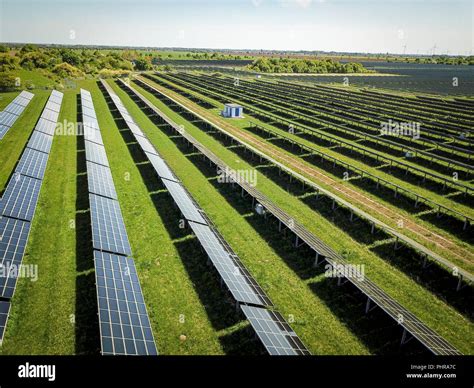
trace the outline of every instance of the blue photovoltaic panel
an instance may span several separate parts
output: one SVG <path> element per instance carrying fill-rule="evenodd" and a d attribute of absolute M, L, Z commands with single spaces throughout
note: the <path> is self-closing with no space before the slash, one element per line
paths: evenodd
<path fill-rule="evenodd" d="M 129 128 L 134 135 L 137 135 L 145 137 L 145 135 L 144 134 L 136 124 L 127 122 L 127 124 Z"/>
<path fill-rule="evenodd" d="M 237 257 L 225 250 L 223 245 L 209 226 L 196 223 L 190 222 L 190 226 L 216 269 L 236 301 L 264 306 L 272 306 L 271 302 L 264 292 L 240 262 Z"/>
<path fill-rule="evenodd" d="M 35 128 L 35 130 L 36 130 L 49 135 L 52 136 L 55 134 L 55 130 L 57 125 L 57 123 L 48 120 L 43 118 L 40 118 Z"/>
<path fill-rule="evenodd" d="M 95 110 L 93 108 L 89 108 L 89 107 L 83 105 L 82 108 L 83 115 L 96 119 L 96 117 Z M 85 119 L 84 121 L 86 121 Z"/>
<path fill-rule="evenodd" d="M 110 198 L 117 199 L 117 195 L 115 189 L 113 180 L 110 168 L 91 162 L 87 162 L 87 166 L 88 182 L 89 192 Z"/>
<path fill-rule="evenodd" d="M 9 129 L 9 127 L 4 125 L 0 124 L 0 140 L 2 139 Z M 0 121 L 1 123 L 1 119 L 0 117 Z M 1 116 L 1 112 L 0 114 Z"/>
<path fill-rule="evenodd" d="M 131 249 L 125 227 L 119 203 L 118 201 L 93 194 L 89 194 L 92 226 L 93 245 L 94 249 L 111 252 L 128 256 L 131 255 Z"/>
<path fill-rule="evenodd" d="M 10 104 L 5 108 L 4 112 L 7 112 L 15 115 L 18 116 L 20 115 L 24 108 L 23 106 L 15 104 Z"/>
<path fill-rule="evenodd" d="M 8 127 L 11 127 L 18 117 L 17 115 L 4 111 L 3 111 L 1 116 L 0 119 L 0 124 L 4 125 Z"/>
<path fill-rule="evenodd" d="M 6 327 L 10 310 L 10 302 L 6 301 L 0 301 L 0 345 L 2 344 Z"/>
<path fill-rule="evenodd" d="M 18 220 L 6 217 L 0 217 L 0 268 L 4 269 L 0 273 L 0 297 L 8 299 L 12 297 L 14 293 L 19 267 L 22 261 L 26 247 L 30 226 L 30 222 Z"/>
<path fill-rule="evenodd" d="M 85 146 L 86 160 L 90 161 L 94 163 L 101 164 L 108 167 L 109 165 L 105 149 L 105 147 L 101 145 L 89 141 L 85 141 Z"/>
<path fill-rule="evenodd" d="M 97 119 L 93 119 L 95 118 L 85 116 L 84 118 L 83 116 L 83 120 L 84 132 L 86 129 L 91 130 L 96 130 L 100 131 L 100 128 Z"/>
<path fill-rule="evenodd" d="M 147 138 L 140 136 L 135 136 L 136 139 L 139 144 L 144 152 L 150 153 L 153 154 L 157 154 L 157 152 L 153 146 Z"/>
<path fill-rule="evenodd" d="M 310 355 L 310 353 L 301 341 L 296 334 L 286 322 L 280 313 L 262 308 L 243 305 L 241 305 L 242 310 L 264 346 L 270 355 Z"/>
<path fill-rule="evenodd" d="M 171 170 L 161 157 L 157 155 L 149 153 L 146 153 L 147 156 L 154 168 L 160 178 L 162 178 L 177 182 L 179 182 L 179 181 L 174 175 Z"/>
<path fill-rule="evenodd" d="M 61 104 L 62 102 L 62 96 L 57 95 L 53 95 L 53 94 L 49 97 L 49 101 L 50 101 L 57 104 Z"/>
<path fill-rule="evenodd" d="M 37 203 L 42 180 L 40 180 L 15 173 L 10 180 L 3 196 L 0 206 L 0 215 L 30 221 L 32 220 Z"/>
<path fill-rule="evenodd" d="M 183 215 L 188 221 L 193 221 L 205 224 L 207 223 L 202 216 L 199 210 L 190 196 L 182 186 L 178 183 L 167 180 L 163 180 L 163 184 L 164 184 Z"/>
<path fill-rule="evenodd" d="M 96 130 L 89 127 L 88 128 L 84 128 L 84 139 L 91 142 L 101 145 L 103 145 L 103 141 L 100 130 Z"/>
<path fill-rule="evenodd" d="M 25 148 L 25 150 L 15 171 L 17 173 L 39 179 L 43 179 L 46 168 L 48 158 L 48 154 L 35 150 L 29 148 Z"/>
<path fill-rule="evenodd" d="M 58 119 L 59 115 L 59 113 L 52 110 L 46 109 L 44 109 L 42 114 L 41 117 L 48 120 L 56 123 Z"/>
<path fill-rule="evenodd" d="M 119 255 L 94 251 L 94 258 L 99 315 L 102 355 L 158 355 L 151 327 L 134 262 L 131 258 Z"/>
<path fill-rule="evenodd" d="M 91 110 L 95 109 L 94 108 L 94 106 L 92 100 L 91 100 L 84 98 L 82 99 L 81 100 L 81 107 L 83 108 L 87 108 Z M 91 116 L 94 117 L 96 116 Z"/>
<path fill-rule="evenodd" d="M 27 147 L 37 150 L 42 152 L 49 153 L 52 145 L 53 137 L 38 131 L 33 131 L 32 135 L 27 145 Z"/>

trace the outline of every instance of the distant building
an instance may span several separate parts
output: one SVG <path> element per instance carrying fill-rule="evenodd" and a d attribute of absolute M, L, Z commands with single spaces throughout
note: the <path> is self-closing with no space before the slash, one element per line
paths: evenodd
<path fill-rule="evenodd" d="M 243 117 L 243 107 L 240 105 L 233 103 L 228 103 L 224 105 L 224 109 L 221 114 L 225 117 L 230 118 L 239 118 Z"/>

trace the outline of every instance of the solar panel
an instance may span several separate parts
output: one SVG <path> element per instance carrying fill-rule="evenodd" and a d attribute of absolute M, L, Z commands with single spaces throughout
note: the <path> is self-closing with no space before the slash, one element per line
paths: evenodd
<path fill-rule="evenodd" d="M 28 148 L 31 148 L 42 152 L 49 153 L 51 148 L 52 144 L 53 137 L 37 131 L 33 131 L 32 135 L 27 145 Z"/>
<path fill-rule="evenodd" d="M 0 124 L 0 140 L 2 139 L 9 129 L 9 127 L 4 125 Z M 1 119 L 0 117 L 0 121 L 1 123 Z M 1 112 L 0 114 L 1 116 Z"/>
<path fill-rule="evenodd" d="M 0 273 L 0 297 L 9 299 L 13 296 L 17 279 L 19 267 L 21 264 L 26 246 L 30 227 L 30 222 L 18 220 L 6 217 L 0 217 L 0 268 L 4 269 Z"/>
<path fill-rule="evenodd" d="M 50 121 L 44 118 L 40 118 L 35 128 L 35 130 L 42 132 L 51 136 L 55 135 L 55 131 L 57 123 L 53 122 Z"/>
<path fill-rule="evenodd" d="M 3 340 L 6 327 L 8 319 L 10 308 L 10 302 L 4 301 L 0 301 L 0 344 L 1 346 Z"/>
<path fill-rule="evenodd" d="M 131 255 L 131 249 L 125 227 L 122 215 L 118 201 L 93 194 L 89 195 L 91 211 L 93 245 L 94 249 L 101 250 L 126 255 Z"/>
<path fill-rule="evenodd" d="M 82 107 L 82 111 L 83 115 L 96 119 L 96 114 L 94 109 L 84 105 Z"/>
<path fill-rule="evenodd" d="M 14 123 L 21 114 L 33 96 L 33 94 L 28 92 L 23 91 L 11 102 L 8 105 L 3 112 L 0 112 L 0 138 L 1 140 L 4 136 L 13 125 Z"/>
<path fill-rule="evenodd" d="M 16 103 L 10 103 L 4 110 L 4 112 L 7 112 L 15 115 L 18 116 L 20 115 L 24 108 L 22 105 L 14 104 Z"/>
<path fill-rule="evenodd" d="M 111 172 L 109 168 L 95 163 L 87 162 L 88 184 L 89 192 L 110 198 L 117 199 L 117 197 Z"/>
<path fill-rule="evenodd" d="M 264 292 L 240 262 L 236 256 L 231 254 L 224 249 L 224 245 L 222 244 L 209 226 L 190 222 L 190 226 L 218 272 L 235 299 L 240 302 L 264 306 L 272 306 L 271 302 Z"/>
<path fill-rule="evenodd" d="M 0 215 L 30 221 L 32 220 L 38 199 L 41 184 L 41 180 L 15 173 L 10 181 L 2 198 L 2 201 L 0 205 Z"/>
<path fill-rule="evenodd" d="M 26 148 L 15 171 L 19 174 L 21 174 L 35 178 L 42 179 L 44 175 L 46 168 L 48 158 L 48 154 L 35 150 L 28 148 Z"/>
<path fill-rule="evenodd" d="M 97 119 L 91 117 L 85 116 L 83 116 L 83 123 L 84 131 L 86 128 L 92 130 L 96 130 L 100 131 L 100 128 Z"/>
<path fill-rule="evenodd" d="M 102 355 L 158 355 L 146 307 L 133 260 L 124 256 L 94 251 L 94 257 L 98 302 L 101 339 Z"/>
<path fill-rule="evenodd" d="M 91 101 L 92 101 L 91 93 L 88 91 L 84 89 L 81 89 L 80 91 L 81 95 L 81 99 L 85 99 Z"/>
<path fill-rule="evenodd" d="M 5 111 L 3 111 L 1 117 L 0 116 L 1 122 L 1 124 L 7 126 L 7 127 L 11 127 L 18 117 L 18 116 L 9 112 Z"/>
<path fill-rule="evenodd" d="M 162 178 L 177 182 L 179 182 L 179 181 L 174 175 L 168 166 L 160 156 L 154 154 L 148 153 L 146 153 L 147 156 L 154 168 L 160 178 Z"/>
<path fill-rule="evenodd" d="M 58 121 L 59 113 L 52 110 L 46 109 L 44 110 L 43 111 L 41 117 L 45 119 L 49 120 L 56 123 Z"/>
<path fill-rule="evenodd" d="M 85 98 L 81 99 L 81 104 L 82 108 L 87 108 L 91 110 L 95 109 L 94 108 L 94 106 L 92 100 L 89 100 Z"/>
<path fill-rule="evenodd" d="M 145 137 L 144 133 L 143 133 L 137 125 L 133 123 L 127 122 L 127 124 L 129 128 L 134 135 L 137 135 Z"/>
<path fill-rule="evenodd" d="M 26 91 L 22 91 L 19 96 L 20 97 L 24 98 L 28 100 L 31 100 L 34 96 L 34 94 L 30 92 Z M 58 91 L 57 93 L 59 93 Z"/>
<path fill-rule="evenodd" d="M 86 160 L 99 164 L 101 164 L 108 167 L 109 165 L 105 149 L 105 147 L 101 145 L 89 141 L 85 141 L 85 148 Z"/>
<path fill-rule="evenodd" d="M 48 100 L 52 102 L 57 104 L 61 104 L 62 102 L 62 93 L 61 96 L 53 94 L 55 92 L 54 90 L 51 96 L 50 96 Z"/>
<path fill-rule="evenodd" d="M 60 112 L 61 105 L 53 101 L 49 100 L 48 99 L 47 105 L 46 103 L 45 109 L 51 110 L 55 112 Z"/>
<path fill-rule="evenodd" d="M 101 145 L 103 145 L 103 141 L 100 130 L 96 130 L 92 128 L 84 128 L 84 139 L 91 142 Z"/>
<path fill-rule="evenodd" d="M 190 196 L 182 186 L 178 183 L 166 180 L 163 180 L 163 183 L 166 187 L 173 198 L 175 202 L 184 216 L 188 221 L 193 221 L 205 224 L 207 223 L 202 216 L 200 212 L 193 201 Z"/>
<path fill-rule="evenodd" d="M 157 154 L 157 152 L 153 146 L 147 138 L 140 136 L 135 136 L 136 139 L 139 144 L 144 152 L 150 153 L 153 154 Z"/>
<path fill-rule="evenodd" d="M 242 310 L 261 341 L 270 355 L 310 355 L 310 353 L 301 341 L 296 334 L 286 322 L 280 313 L 262 308 L 241 305 Z"/>
<path fill-rule="evenodd" d="M 134 121 L 132 117 L 127 113 L 123 113 L 122 111 L 122 116 L 124 120 L 128 123 L 134 123 Z"/>

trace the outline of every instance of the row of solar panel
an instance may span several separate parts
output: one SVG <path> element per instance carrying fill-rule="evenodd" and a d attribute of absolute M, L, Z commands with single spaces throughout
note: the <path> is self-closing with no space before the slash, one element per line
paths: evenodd
<path fill-rule="evenodd" d="M 350 282 L 372 301 L 382 309 L 409 333 L 416 338 L 429 350 L 434 354 L 443 355 L 454 355 L 461 353 L 442 337 L 427 326 L 408 310 L 402 306 L 394 299 L 387 294 L 379 287 L 365 276 L 362 281 L 358 276 L 345 278 Z M 341 268 L 341 273 L 347 273 L 344 269 L 347 264 L 344 258 L 337 253 L 298 223 L 284 211 L 279 208 L 247 182 L 240 179 L 234 182 L 239 185 L 254 198 L 257 198 L 260 203 L 264 206 L 265 210 L 272 214 L 284 224 L 288 225 L 288 220 L 292 221 L 292 231 L 320 256 L 324 257 L 331 266 Z M 194 139 L 188 138 L 189 141 L 193 143 L 196 148 L 201 149 Z M 214 158 L 213 160 L 223 171 L 222 162 L 218 161 Z M 148 85 L 150 91 L 159 92 Z M 193 113 L 192 113 L 197 119 L 204 120 Z M 181 133 L 178 128 L 174 127 L 177 132 Z M 141 83 L 142 87 L 147 84 Z"/>
<path fill-rule="evenodd" d="M 273 304 L 263 290 L 242 264 L 237 256 L 223 239 L 174 174 L 128 113 L 120 99 L 105 81 L 101 81 L 104 87 L 151 163 L 194 233 L 225 284 L 235 299 L 240 305 L 244 314 L 267 350 L 272 355 L 303 355 L 309 353 L 296 334 L 289 326 L 278 312 L 266 309 Z M 156 110 L 157 115 L 162 113 Z"/>
<path fill-rule="evenodd" d="M 0 114 L 0 141 L 13 125 L 18 118 L 24 110 L 34 96 L 34 94 L 26 91 L 22 91 Z"/>
<path fill-rule="evenodd" d="M 129 258 L 131 250 L 106 153 L 90 92 L 81 89 L 81 104 L 84 133 L 85 147 L 93 243 L 93 248 L 101 343 L 102 355 L 156 355 L 157 351 L 148 315 L 133 259 Z"/>
<path fill-rule="evenodd" d="M 0 297 L 10 300 L 15 292 L 18 274 L 26 248 L 31 224 L 38 201 L 40 191 L 54 134 L 54 130 L 61 106 L 63 94 L 53 90 L 40 117 L 3 195 L 0 205 L 0 266 L 3 270 L 0 279 Z M 0 343 L 1 343 L 6 325 L 10 305 L 10 301 L 5 301 L 0 304 Z M 49 134 L 43 133 L 45 120 L 53 126 L 53 131 Z"/>

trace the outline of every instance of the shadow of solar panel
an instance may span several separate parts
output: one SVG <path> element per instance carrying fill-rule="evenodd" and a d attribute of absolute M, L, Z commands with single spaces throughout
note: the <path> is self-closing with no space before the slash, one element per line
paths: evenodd
<path fill-rule="evenodd" d="M 42 152 L 49 153 L 52 145 L 53 137 L 38 131 L 33 131 L 33 132 L 27 146 L 28 147 Z"/>
<path fill-rule="evenodd" d="M 89 141 L 85 141 L 85 150 L 86 160 L 109 167 L 109 165 L 105 149 L 105 147 L 101 145 Z"/>
<path fill-rule="evenodd" d="M 134 136 L 141 147 L 143 151 L 148 153 L 157 155 L 157 152 L 154 147 L 148 139 L 144 137 L 140 136 Z"/>
<path fill-rule="evenodd" d="M 89 194 L 91 210 L 92 231 L 93 243 L 93 247 L 98 250 L 111 252 L 128 256 L 132 254 L 122 215 L 118 201 L 93 194 Z"/>
<path fill-rule="evenodd" d="M 57 123 L 47 120 L 43 118 L 40 118 L 35 128 L 38 131 L 46 134 L 52 136 L 55 134 L 55 131 Z"/>
<path fill-rule="evenodd" d="M 170 180 L 175 182 L 179 182 L 179 181 L 174 175 L 171 170 L 165 162 L 160 156 L 150 153 L 146 153 L 147 156 L 154 168 L 160 178 L 162 178 Z"/>
<path fill-rule="evenodd" d="M 237 258 L 236 256 L 233 257 L 223 246 L 212 230 L 209 226 L 190 222 L 190 226 L 216 269 L 236 301 L 264 306 L 272 306 L 271 302 L 259 285 L 255 281 Z"/>
<path fill-rule="evenodd" d="M 206 224 L 205 220 L 202 216 L 198 208 L 187 192 L 180 183 L 164 180 L 163 183 L 167 189 L 180 210 L 184 217 L 189 221 L 194 221 L 199 223 Z"/>
<path fill-rule="evenodd" d="M 55 123 L 58 121 L 59 113 L 52 110 L 46 110 L 46 109 L 42 111 L 41 117 L 47 120 L 51 121 Z"/>
<path fill-rule="evenodd" d="M 48 154 L 29 148 L 25 148 L 24 154 L 23 153 L 15 171 L 16 173 L 24 175 L 38 179 L 43 179 L 48 159 Z"/>
<path fill-rule="evenodd" d="M 42 180 L 18 174 L 14 174 L 10 180 L 2 199 L 0 206 L 0 215 L 30 221 L 32 220 L 37 203 Z"/>
<path fill-rule="evenodd" d="M 2 344 L 6 327 L 10 310 L 10 306 L 11 306 L 10 302 L 4 301 L 0 301 L 0 345 Z"/>
<path fill-rule="evenodd" d="M 115 189 L 113 180 L 110 168 L 91 162 L 87 162 L 88 184 L 89 192 L 113 199 L 117 199 L 117 195 Z"/>
<path fill-rule="evenodd" d="M 310 355 L 310 353 L 296 334 L 286 322 L 280 313 L 261 308 L 243 305 L 241 307 L 244 314 L 257 334 L 262 343 L 270 355 Z"/>
<path fill-rule="evenodd" d="M 158 355 L 146 307 L 133 260 L 124 256 L 94 251 L 94 258 L 99 314 L 101 340 L 102 355 Z"/>
<path fill-rule="evenodd" d="M 0 269 L 3 269 L 0 272 L 0 297 L 8 299 L 13 296 L 16 284 L 19 269 L 25 252 L 30 226 L 30 222 L 18 220 L 6 217 L 0 217 Z"/>

